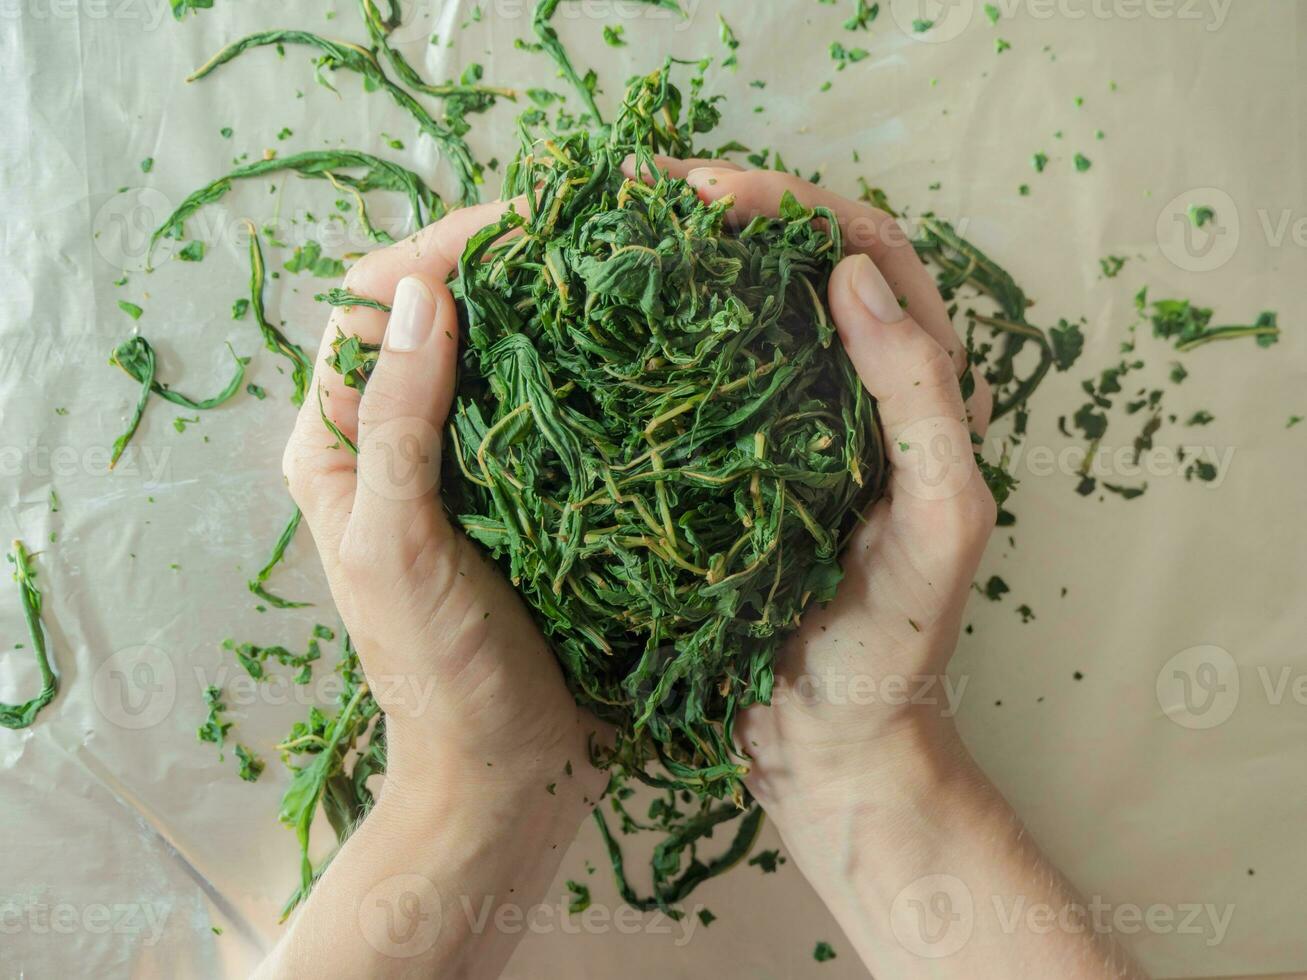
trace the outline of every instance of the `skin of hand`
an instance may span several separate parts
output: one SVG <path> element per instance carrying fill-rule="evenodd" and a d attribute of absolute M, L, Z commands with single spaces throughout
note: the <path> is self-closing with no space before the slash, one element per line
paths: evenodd
<path fill-rule="evenodd" d="M 314 381 L 283 457 L 286 480 L 312 531 L 337 607 L 355 645 L 371 691 L 386 714 L 388 770 L 379 803 L 335 858 L 260 975 L 496 976 L 519 937 L 491 928 L 473 929 L 464 903 L 476 908 L 486 897 L 527 907 L 544 892 L 579 824 L 602 793 L 607 778 L 590 765 L 588 740 L 604 727 L 574 704 L 555 659 L 512 587 L 449 520 L 439 501 L 443 433 L 455 385 L 459 318 L 446 282 L 470 235 L 496 220 L 507 206 L 497 203 L 458 211 L 404 241 L 367 255 L 350 269 L 344 283 L 349 292 L 393 306 L 390 314 L 360 306 L 334 309 L 318 353 Z M 348 387 L 327 361 L 338 333 L 383 346 L 364 393 Z M 373 921 L 389 904 L 439 925 L 428 946 L 416 941 L 397 953 L 386 947 L 392 932 Z M 358 448 L 357 458 L 327 431 L 324 415 Z"/>
<path fill-rule="evenodd" d="M 349 270 L 344 286 L 355 294 L 392 305 L 391 314 L 363 307 L 337 307 L 326 329 L 315 369 L 315 391 L 305 400 L 284 456 L 283 469 L 291 492 L 312 530 L 336 605 L 358 651 L 374 696 L 386 713 L 390 782 L 416 782 L 437 765 L 531 778 L 560 776 L 569 761 L 575 769 L 588 768 L 587 738 L 600 725 L 574 704 L 555 660 L 511 585 L 450 522 L 439 501 L 440 460 L 456 374 L 458 320 L 454 301 L 445 284 L 470 234 L 497 219 L 506 206 L 491 204 L 459 211 L 406 240 L 367 255 Z M 340 334 L 383 345 L 365 393 L 349 387 L 326 362 L 333 340 Z M 357 457 L 338 445 L 322 422 L 322 412 L 359 448 Z"/>
<path fill-rule="evenodd" d="M 900 225 L 884 211 L 839 197 L 789 174 L 743 170 L 724 161 L 655 158 L 659 168 L 689 181 L 707 202 L 733 197 L 732 221 L 740 227 L 759 214 L 774 217 L 787 190 L 807 207 L 828 207 L 839 220 L 846 256 L 833 273 L 827 296 L 841 341 L 867 390 L 875 397 L 891 470 L 889 490 L 847 542 L 840 560 L 845 576 L 832 603 L 810 609 L 778 657 L 773 704 L 743 713 L 736 726 L 737 740 L 753 759 L 749 789 L 769 810 L 792 791 L 824 787 L 843 779 L 866 761 L 854 758 L 850 748 L 885 749 L 902 742 L 951 738 L 950 709 L 939 682 L 955 648 L 970 587 L 996 519 L 996 505 L 974 461 L 971 431 L 983 436 L 988 426 L 993 395 L 978 371 L 971 399 L 964 406 L 959 382 L 967 357 L 937 288 Z M 914 688 L 934 679 L 930 695 L 942 703 L 923 705 Z M 892 689 L 900 682 L 909 686 L 900 697 Z"/>
<path fill-rule="evenodd" d="M 826 902 L 873 975 L 900 978 L 1143 977 L 1125 954 L 1095 929 L 1030 930 L 997 913 L 1043 904 L 1074 917 L 1086 910 L 1071 887 L 1034 845 L 1018 818 L 969 756 L 953 724 L 958 692 L 945 681 L 974 577 L 996 519 L 996 505 L 975 462 L 971 434 L 985 434 L 993 396 L 980 374 L 965 406 L 959 381 L 967 359 L 937 287 L 896 220 L 878 209 L 840 197 L 788 174 L 746 171 L 721 161 L 656 159 L 659 168 L 688 181 L 707 202 L 733 197 L 732 219 L 740 226 L 759 215 L 775 216 L 785 191 L 807 207 L 829 207 L 840 224 L 846 256 L 831 276 L 828 299 L 841 341 L 866 389 L 874 396 L 892 473 L 886 496 L 871 508 L 841 554 L 845 576 L 832 602 L 809 610 L 778 656 L 773 704 L 744 711 L 736 726 L 736 741 L 752 760 L 747 785 L 778 829 L 793 859 Z"/>
<path fill-rule="evenodd" d="M 437 499 L 441 434 L 452 394 L 457 322 L 445 282 L 468 236 L 499 216 L 501 203 L 458 212 L 407 241 L 368 256 L 346 278 L 349 291 L 394 305 L 391 316 L 361 308 L 335 311 L 314 374 L 321 402 L 306 402 L 286 455 L 286 476 L 314 534 L 335 597 L 388 723 L 390 768 L 379 803 L 334 860 L 258 976 L 497 976 L 518 935 L 475 925 L 467 904 L 537 901 L 603 781 L 584 761 L 587 738 L 600 727 L 571 703 L 557 667 L 515 594 L 444 517 Z M 734 193 L 737 216 L 774 212 L 783 190 L 837 212 L 851 253 L 832 278 L 830 300 L 846 350 L 879 405 L 894 471 L 891 491 L 848 544 L 845 581 L 835 602 L 808 615 L 778 664 L 776 705 L 744 713 L 736 735 L 754 760 L 749 786 L 776 823 L 792 855 L 876 975 L 912 977 L 1141 976 L 1091 936 L 1010 936 L 987 915 L 974 915 L 962 951 L 940 960 L 903 939 L 898 901 L 914 885 L 947 868 L 975 902 L 1018 891 L 1033 901 L 1070 902 L 1074 894 L 1030 843 L 1016 817 L 970 761 L 944 712 L 915 705 L 869 705 L 835 693 L 850 679 L 941 675 L 953 648 L 968 587 L 994 520 L 994 505 L 972 460 L 968 425 L 983 432 L 990 402 L 982 383 L 968 413 L 956 382 L 964 362 L 939 296 L 892 219 L 780 174 L 746 174 L 703 161 L 660 161 L 710 199 Z M 385 345 L 365 395 L 350 390 L 325 363 L 335 331 Z M 357 463 L 324 433 L 318 406 L 360 450 Z M 394 928 L 406 908 L 414 929 Z"/>

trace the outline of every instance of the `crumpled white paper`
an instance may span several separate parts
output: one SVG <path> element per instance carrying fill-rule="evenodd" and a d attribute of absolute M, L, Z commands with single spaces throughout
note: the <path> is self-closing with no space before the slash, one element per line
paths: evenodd
<path fill-rule="evenodd" d="M 652 69 L 663 55 L 720 55 L 719 9 L 740 39 L 738 71 L 711 76 L 729 97 L 721 138 L 780 149 L 789 164 L 853 196 L 863 175 L 903 206 L 942 213 L 1010 269 L 1031 292 L 1036 322 L 1088 317 L 1086 360 L 1041 390 L 1019 474 L 1015 546 L 999 531 L 982 575 L 1002 574 L 1014 591 L 1002 605 L 975 598 L 953 678 L 967 741 L 1051 855 L 1088 896 L 1108 905 L 1121 937 L 1159 977 L 1251 973 L 1307 968 L 1307 936 L 1301 928 L 1307 706 L 1301 696 L 1307 428 L 1285 429 L 1289 414 L 1304 414 L 1303 251 L 1303 22 L 1295 4 L 1000 2 L 1004 18 L 992 28 L 975 3 L 886 2 L 870 35 L 842 29 L 851 4 L 694 2 L 685 21 L 621 0 L 564 3 L 557 24 L 580 64 L 598 68 L 608 107 L 630 73 Z M 278 465 L 293 413 L 288 380 L 230 304 L 247 291 L 241 217 L 280 217 L 285 234 L 318 238 L 337 256 L 368 245 L 312 224 L 332 198 L 326 186 L 287 177 L 248 183 L 192 221 L 210 254 L 200 266 L 160 260 L 155 274 L 142 273 L 146 235 L 187 192 L 230 169 L 234 156 L 342 145 L 370 149 L 444 181 L 436 152 L 394 105 L 339 72 L 337 96 L 316 84 L 306 50 L 258 51 L 191 86 L 182 79 L 224 43 L 253 30 L 286 25 L 361 41 L 366 36 L 352 4 L 223 1 L 176 24 L 163 0 L 23 0 L 0 7 L 0 453 L 4 533 L 43 550 L 37 559 L 62 692 L 28 732 L 0 731 L 0 976 L 243 976 L 278 934 L 277 913 L 297 874 L 293 835 L 274 820 L 285 777 L 271 747 L 323 688 L 245 687 L 221 639 L 303 646 L 313 622 L 335 623 L 307 534 L 297 541 L 273 588 L 317 608 L 260 615 L 245 589 L 290 511 Z M 864 976 L 850 948 L 792 864 L 767 877 L 744 867 L 694 894 L 718 916 L 711 929 L 621 909 L 594 828 L 585 826 L 545 906 L 529 917 L 508 977 Z M 1150 493 L 1138 501 L 1078 499 L 1055 416 L 1076 407 L 1079 377 L 1112 362 L 1143 282 L 1158 296 L 1190 296 L 1232 322 L 1279 309 L 1286 337 L 1273 351 L 1219 344 L 1187 358 L 1191 377 L 1171 404 L 1212 411 L 1218 421 L 1184 436 L 1228 460 L 1217 486 L 1192 485 L 1174 471 L 1149 473 Z M 513 48 L 530 30 L 527 0 L 407 3 L 397 42 L 431 78 L 445 79 L 477 60 L 496 83 L 564 89 L 545 59 Z M 269 399 L 239 398 L 177 434 L 172 407 L 155 400 L 128 456 L 109 474 L 108 450 L 136 396 L 136 385 L 105 360 L 134 328 L 159 349 L 161 379 L 202 396 L 226 383 L 231 343 Z M 225 685 L 236 736 L 270 761 L 257 785 L 236 779 L 234 758 L 194 739 L 206 684 Z M 310 345 L 326 317 L 310 298 L 324 282 L 286 274 L 269 284 L 270 307 L 295 339 Z M 1226 236 L 1208 248 L 1187 246 L 1168 209 L 1215 201 Z M 479 158 L 511 156 L 513 106 L 474 120 Z M 36 688 L 29 649 L 0 657 L 0 698 L 22 701 Z M 564 915 L 564 877 L 590 884 L 596 909 L 581 920 Z M 16 594 L 0 589 L 0 623 L 9 642 L 25 642 Z M 871 57 L 836 73 L 830 42 L 869 49 Z M 1097 260 L 1111 253 L 1130 259 L 1118 279 L 1102 280 Z M 378 196 L 375 218 L 399 225 L 405 210 Z M 1154 346 L 1147 377 L 1158 383 L 1172 358 Z M 811 957 L 817 940 L 833 942 L 839 958 L 818 966 Z M 621 24 L 629 47 L 605 47 L 602 26 Z M 933 34 L 912 36 L 912 15 L 937 19 Z M 146 309 L 136 324 L 116 308 L 122 298 Z M 1030 921 L 1020 904 L 1004 911 L 1021 929 Z M 1086 175 L 1070 166 L 1076 151 L 1094 160 Z M 1052 158 L 1042 175 L 1028 161 L 1040 150 Z M 1200 701 L 1177 700 L 1186 675 Z M 1016 604 L 1028 603 L 1038 618 L 1023 626 Z"/>

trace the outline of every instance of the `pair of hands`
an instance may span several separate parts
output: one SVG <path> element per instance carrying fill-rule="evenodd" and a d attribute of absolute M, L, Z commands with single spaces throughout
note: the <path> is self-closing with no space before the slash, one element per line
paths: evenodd
<path fill-rule="evenodd" d="M 367 255 L 345 277 L 351 292 L 392 304 L 391 315 L 358 307 L 334 311 L 314 374 L 323 413 L 360 448 L 358 458 L 331 444 L 315 398 L 307 399 L 285 457 L 286 476 L 318 545 L 334 596 L 387 722 L 389 766 L 379 803 L 345 844 L 257 976 L 499 976 L 521 931 L 480 926 L 467 909 L 513 910 L 543 897 L 583 814 L 599 800 L 606 777 L 588 764 L 588 739 L 602 724 L 574 704 L 556 662 L 513 589 L 446 518 L 438 497 L 442 434 L 454 389 L 458 326 L 454 302 L 444 284 L 470 237 L 508 207 L 501 203 L 458 211 L 402 243 Z M 1089 980 L 1145 976 L 1097 930 L 1014 929 L 1003 910 L 1045 906 L 1072 914 L 1083 905 L 961 746 L 940 690 L 975 571 L 995 522 L 996 507 L 972 456 L 971 431 L 985 432 L 992 400 L 982 380 L 966 406 L 958 382 L 966 361 L 941 296 L 892 217 L 783 174 L 746 172 L 718 161 L 659 161 L 659 166 L 689 181 L 707 201 L 733 195 L 736 221 L 775 212 L 785 192 L 837 214 L 849 254 L 832 275 L 828 300 L 844 347 L 877 406 L 892 469 L 888 496 L 874 505 L 841 556 L 846 576 L 832 603 L 809 610 L 778 656 L 773 705 L 753 707 L 737 718 L 736 738 L 752 762 L 747 784 L 860 958 L 875 976 L 996 978 L 1027 975 Z M 336 331 L 384 346 L 364 394 L 348 389 L 326 362 Z"/>
<path fill-rule="evenodd" d="M 336 309 L 324 335 L 314 378 L 326 416 L 360 447 L 358 458 L 333 446 L 313 397 L 307 398 L 283 461 L 290 490 L 308 520 L 336 601 L 388 723 L 390 762 L 387 792 L 424 797 L 470 782 L 544 785 L 569 767 L 576 776 L 559 787 L 560 795 L 592 805 L 604 781 L 587 763 L 587 737 L 603 726 L 575 705 L 546 643 L 506 580 L 448 520 L 439 502 L 440 445 L 455 383 L 458 325 L 454 302 L 445 284 L 470 235 L 495 220 L 507 205 L 496 203 L 457 211 L 411 238 L 363 257 L 345 277 L 349 291 L 394 305 L 391 315 L 360 307 Z M 774 213 L 787 190 L 806 206 L 829 206 L 839 218 L 849 255 L 833 273 L 828 296 L 842 342 L 866 388 L 876 399 L 892 466 L 890 493 L 873 507 L 841 558 L 847 577 L 830 605 L 809 610 L 777 660 L 774 706 L 749 709 L 737 722 L 737 739 L 753 761 L 747 785 L 785 831 L 784 813 L 806 820 L 835 805 L 841 784 L 889 764 L 919 769 L 922 758 L 945 758 L 955 736 L 941 704 L 910 703 L 913 692 L 943 673 L 955 646 L 968 590 L 995 519 L 995 504 L 972 458 L 970 431 L 984 432 L 992 399 L 981 378 L 970 405 L 964 405 L 959 384 L 966 357 L 933 281 L 893 217 L 784 174 L 746 171 L 721 161 L 660 160 L 658 165 L 689 181 L 708 202 L 733 194 L 737 219 Z M 347 387 L 326 363 L 336 331 L 384 346 L 364 394 Z"/>

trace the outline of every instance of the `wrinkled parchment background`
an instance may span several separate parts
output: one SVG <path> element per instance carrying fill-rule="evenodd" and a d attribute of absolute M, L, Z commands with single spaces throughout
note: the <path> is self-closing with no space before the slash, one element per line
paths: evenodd
<path fill-rule="evenodd" d="M 1115 356 L 1139 285 L 1213 306 L 1227 323 L 1276 308 L 1287 335 L 1275 350 L 1216 344 L 1187 358 L 1191 379 L 1166 397 L 1174 412 L 1212 411 L 1215 424 L 1168 435 L 1228 458 L 1216 486 L 1189 484 L 1163 461 L 1138 502 L 1077 498 L 1070 464 L 1022 462 L 1015 547 L 997 535 L 983 574 L 1002 574 L 1014 590 L 1002 605 L 976 598 L 954 671 L 967 741 L 1054 858 L 1087 895 L 1153 915 L 1124 938 L 1158 976 L 1260 973 L 1307 968 L 1301 901 L 1307 873 L 1307 728 L 1304 572 L 1307 427 L 1286 430 L 1289 414 L 1307 415 L 1303 285 L 1307 276 L 1302 5 L 1285 0 L 1006 0 L 997 30 L 971 1 L 886 3 L 870 38 L 841 30 L 847 9 L 806 0 L 748 4 L 721 3 L 741 40 L 739 72 L 713 77 L 730 99 L 722 138 L 781 148 L 788 162 L 851 194 L 863 174 L 915 211 L 934 207 L 1009 267 L 1037 300 L 1035 320 L 1088 317 L 1086 360 L 1039 392 L 1028 448 L 1065 449 L 1055 417 L 1078 406 L 1077 381 Z M 278 593 L 318 601 L 320 610 L 259 615 L 244 587 L 289 512 L 278 463 L 291 418 L 288 383 L 247 322 L 228 318 L 247 276 L 239 218 L 279 216 L 287 239 L 316 238 L 340 255 L 367 243 L 312 224 L 335 196 L 325 185 L 290 179 L 248 183 L 190 226 L 210 247 L 202 266 L 163 261 L 150 277 L 140 272 L 146 234 L 189 190 L 227 170 L 235 154 L 346 145 L 375 150 L 443 180 L 433 148 L 393 106 L 341 72 L 338 96 L 315 84 L 305 50 L 254 53 L 195 86 L 181 80 L 222 44 L 251 30 L 291 25 L 358 40 L 365 36 L 352 3 L 225 1 L 177 25 L 161 0 L 7 0 L 0 8 L 0 444 L 4 475 L 0 533 L 36 547 L 62 693 L 30 731 L 0 734 L 0 977 L 242 976 L 277 934 L 276 915 L 296 873 L 293 837 L 274 821 L 284 777 L 271 746 L 327 687 L 248 689 L 217 645 L 225 637 L 299 647 L 330 608 L 306 534 L 273 584 Z M 709 928 L 620 918 L 596 832 L 585 826 L 562 871 L 592 884 L 600 926 L 566 919 L 561 879 L 507 974 L 512 977 L 863 976 L 847 944 L 791 864 L 765 878 L 745 867 L 694 895 L 720 918 Z M 497 82 L 558 87 L 545 60 L 512 48 L 530 29 L 522 0 L 488 0 L 477 22 L 470 2 L 412 4 L 397 39 L 433 79 L 476 59 Z M 560 28 L 581 63 L 599 68 L 608 106 L 625 76 L 654 66 L 651 53 L 718 54 L 715 2 L 689 0 L 685 23 L 621 2 L 565 4 Z M 104 362 L 133 325 L 115 306 L 121 297 L 146 308 L 138 327 L 160 350 L 160 376 L 190 394 L 210 394 L 227 380 L 229 340 L 270 398 L 241 397 L 178 435 L 171 406 L 155 401 L 127 459 L 108 475 L 107 451 L 135 397 L 134 384 Z M 226 684 L 237 736 L 269 758 L 268 774 L 250 786 L 194 736 L 206 683 Z M 311 344 L 325 316 L 310 298 L 324 283 L 287 274 L 269 285 L 270 308 L 295 338 Z M 481 159 L 510 154 L 511 106 L 477 120 L 474 143 Z M 0 697 L 21 701 L 36 684 L 27 650 L 0 658 Z M 1216 207 L 1216 235 L 1189 239 L 1173 214 L 1196 202 Z M 869 47 L 873 57 L 837 75 L 825 49 L 832 40 Z M 25 640 L 14 592 L 5 584 L 0 609 L 5 644 Z M 1145 338 L 1149 382 L 1160 382 L 1172 357 Z M 632 46 L 615 52 L 599 41 L 603 24 L 624 24 Z M 1102 280 L 1096 260 L 1110 252 L 1131 257 L 1118 279 Z M 810 954 L 817 939 L 832 941 L 840 958 L 819 967 Z M 901 29 L 917 15 L 940 21 L 925 39 Z M 377 220 L 403 224 L 395 201 L 377 197 Z M 1042 176 L 1028 162 L 1041 149 L 1053 159 Z M 1070 165 L 1076 151 L 1095 161 L 1085 176 Z M 1013 608 L 1028 602 L 1038 619 L 1023 626 Z M 386 150 L 380 132 L 404 139 L 406 151 Z"/>

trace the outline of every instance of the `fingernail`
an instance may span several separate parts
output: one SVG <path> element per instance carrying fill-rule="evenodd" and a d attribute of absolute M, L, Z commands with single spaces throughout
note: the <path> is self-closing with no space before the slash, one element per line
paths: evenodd
<path fill-rule="evenodd" d="M 384 342 L 386 349 L 398 352 L 409 352 L 418 348 L 426 339 L 433 329 L 436 311 L 436 303 L 429 289 L 421 279 L 414 277 L 406 277 L 397 284 L 391 314 L 387 325 Z"/>
<path fill-rule="evenodd" d="M 864 254 L 858 254 L 852 260 L 853 267 L 852 286 L 855 294 L 872 315 L 883 323 L 890 324 L 899 322 L 906 318 L 906 313 L 898 298 L 881 272 L 872 260 Z"/>

